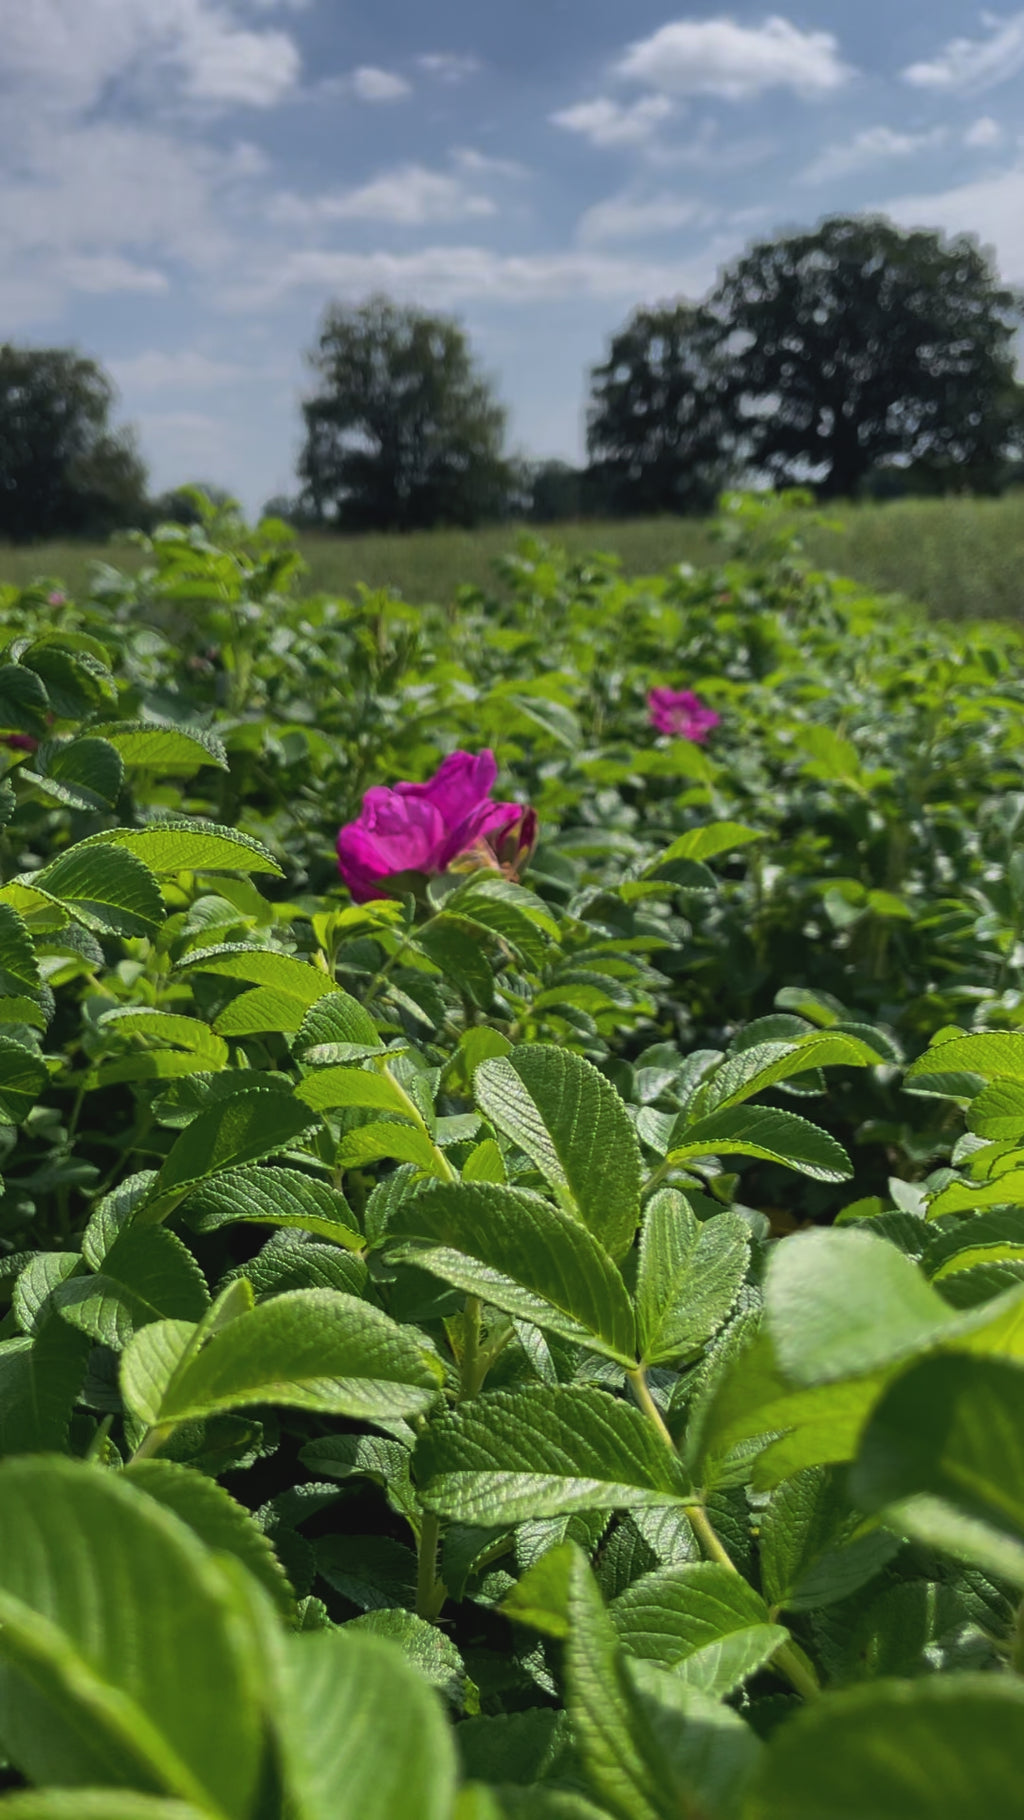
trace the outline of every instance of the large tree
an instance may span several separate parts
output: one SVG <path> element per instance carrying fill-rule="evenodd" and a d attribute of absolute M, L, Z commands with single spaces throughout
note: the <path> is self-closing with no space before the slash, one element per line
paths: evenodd
<path fill-rule="evenodd" d="M 105 535 L 117 527 L 140 524 L 145 516 L 146 474 L 129 431 L 112 429 L 109 421 L 115 395 L 112 383 L 97 363 L 67 348 L 30 348 L 0 345 L 0 537 L 21 541 L 64 536 Z"/>
<path fill-rule="evenodd" d="M 317 517 L 351 529 L 406 530 L 444 524 L 468 526 L 502 514 L 512 481 L 511 469 L 502 456 L 506 414 L 474 364 L 465 334 L 456 321 L 375 297 L 356 307 L 330 307 L 310 359 L 319 381 L 318 390 L 303 405 L 307 436 L 300 462 L 303 497 Z"/>
<path fill-rule="evenodd" d="M 1022 393 L 1015 376 L 1013 340 L 1022 319 L 1022 297 L 1000 283 L 982 250 L 967 236 L 949 239 L 930 231 L 903 231 L 885 219 L 856 217 L 828 219 L 814 231 L 756 245 L 725 272 L 710 304 L 730 370 L 735 419 L 753 465 L 780 483 L 812 480 L 824 497 L 854 496 L 873 472 L 890 464 L 912 467 L 939 485 L 992 487 L 1019 443 Z"/>
<path fill-rule="evenodd" d="M 729 477 L 733 453 L 732 419 L 726 409 L 728 386 L 718 351 L 717 324 L 700 308 L 681 300 L 673 305 L 638 309 L 612 340 L 606 361 L 591 370 L 587 433 L 590 492 L 594 505 L 615 513 L 702 512 L 711 508 Z"/>

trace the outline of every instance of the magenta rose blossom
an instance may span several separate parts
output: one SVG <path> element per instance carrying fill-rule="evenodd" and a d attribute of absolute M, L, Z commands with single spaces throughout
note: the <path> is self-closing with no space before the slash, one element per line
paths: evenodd
<path fill-rule="evenodd" d="M 476 755 L 459 750 L 447 757 L 433 777 L 420 785 L 402 781 L 393 787 L 376 786 L 365 793 L 359 818 L 340 829 L 337 846 L 340 873 L 357 903 L 388 895 L 389 884 L 406 875 L 434 876 L 453 869 L 468 870 L 478 865 L 515 877 L 531 853 L 537 836 L 537 817 L 532 808 L 515 803 L 494 803 L 489 797 L 498 773 L 493 751 L 486 750 Z"/>
<path fill-rule="evenodd" d="M 687 739 L 695 743 L 704 743 L 710 731 L 719 726 L 721 717 L 713 710 L 705 706 L 693 692 L 688 690 L 676 691 L 663 686 L 651 690 L 646 698 L 651 723 L 659 733 Z"/>

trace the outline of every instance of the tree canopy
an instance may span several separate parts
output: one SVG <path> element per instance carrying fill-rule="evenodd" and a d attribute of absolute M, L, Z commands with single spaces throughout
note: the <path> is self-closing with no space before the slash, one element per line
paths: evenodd
<path fill-rule="evenodd" d="M 474 364 L 465 334 L 456 321 L 397 304 L 380 295 L 356 307 L 330 306 L 310 358 L 320 386 L 303 407 L 307 434 L 299 468 L 305 498 L 316 517 L 347 529 L 402 530 L 445 524 L 469 526 L 502 513 L 513 477 L 503 455 L 505 411 Z"/>
<path fill-rule="evenodd" d="M 67 348 L 29 348 L 0 345 L 0 536 L 16 541 L 75 535 L 103 536 L 119 526 L 139 524 L 145 515 L 146 473 L 129 431 L 112 429 L 109 421 L 115 395 L 111 381 L 96 362 Z"/>
<path fill-rule="evenodd" d="M 638 309 L 612 341 L 606 361 L 592 370 L 587 432 L 592 498 L 610 513 L 700 512 L 709 510 L 728 479 L 734 436 L 718 359 L 716 326 L 705 310 L 682 301 L 670 306 Z"/>
<path fill-rule="evenodd" d="M 823 497 L 854 496 L 873 470 L 893 462 L 984 490 L 995 482 L 1020 433 L 1022 393 L 1015 376 L 1013 338 L 1023 318 L 1021 296 L 1000 284 L 986 256 L 972 240 L 920 230 L 905 232 L 882 218 L 827 219 L 816 231 L 755 245 L 725 273 L 710 304 L 729 371 L 735 427 L 749 462 L 782 484 L 813 479 Z"/>

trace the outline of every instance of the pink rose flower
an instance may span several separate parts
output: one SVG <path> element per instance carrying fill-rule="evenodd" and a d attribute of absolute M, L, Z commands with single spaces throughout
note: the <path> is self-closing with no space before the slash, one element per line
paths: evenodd
<path fill-rule="evenodd" d="M 63 591 L 55 590 L 48 594 L 47 601 L 51 606 L 59 606 L 65 604 L 68 597 Z"/>
<path fill-rule="evenodd" d="M 489 799 L 498 771 L 493 752 L 486 750 L 476 755 L 459 750 L 447 757 L 433 777 L 420 785 L 401 781 L 395 787 L 376 786 L 365 793 L 359 818 L 340 829 L 337 842 L 339 870 L 356 903 L 378 898 L 428 875 L 485 867 L 515 878 L 537 842 L 537 818 L 533 808 L 513 803 L 495 803 Z"/>
<path fill-rule="evenodd" d="M 662 734 L 679 737 L 701 744 L 705 742 L 710 731 L 720 725 L 721 717 L 714 711 L 705 706 L 693 692 L 688 690 L 677 691 L 664 687 L 657 687 L 648 692 L 647 703 L 651 724 Z"/>

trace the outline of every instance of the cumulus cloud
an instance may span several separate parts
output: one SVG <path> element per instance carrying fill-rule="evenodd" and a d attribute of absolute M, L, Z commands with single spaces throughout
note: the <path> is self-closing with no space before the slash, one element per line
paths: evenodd
<path fill-rule="evenodd" d="M 251 376 L 245 368 L 233 362 L 215 359 L 191 349 L 172 351 L 154 349 L 108 361 L 108 366 L 119 387 L 139 393 L 202 391 L 234 383 Z"/>
<path fill-rule="evenodd" d="M 981 149 L 991 147 L 1000 142 L 1003 136 L 1003 129 L 996 120 L 988 116 L 984 116 L 973 122 L 963 135 L 964 144 L 971 149 Z"/>
<path fill-rule="evenodd" d="M 57 263 L 60 274 L 72 290 L 100 295 L 127 292 L 155 294 L 168 291 L 169 283 L 166 273 L 155 267 L 142 265 L 113 254 L 72 254 Z"/>
<path fill-rule="evenodd" d="M 263 273 L 225 288 L 219 300 L 225 309 L 247 309 L 279 301 L 291 293 L 307 290 L 357 298 L 376 290 L 439 307 L 454 307 L 470 302 L 492 302 L 517 307 L 582 299 L 653 300 L 669 295 L 701 295 L 712 285 L 719 265 L 738 251 L 741 242 L 732 234 L 712 240 L 702 251 L 683 261 L 643 262 L 581 250 L 514 257 L 474 245 L 427 246 L 405 254 L 380 251 L 365 253 L 311 249 L 291 253 Z"/>
<path fill-rule="evenodd" d="M 988 35 L 979 39 L 959 38 L 951 40 L 935 58 L 910 64 L 903 72 L 904 80 L 914 86 L 949 93 L 976 93 L 995 86 L 1017 74 L 1024 65 L 1024 10 L 1002 19 L 982 15 Z"/>
<path fill-rule="evenodd" d="M 663 191 L 645 199 L 630 190 L 610 197 L 586 209 L 577 226 L 577 240 L 584 246 L 631 239 L 643 239 L 669 233 L 711 219 L 706 206 L 694 199 Z"/>
<path fill-rule="evenodd" d="M 550 116 L 552 124 L 585 137 L 592 144 L 599 147 L 642 144 L 650 139 L 657 129 L 673 111 L 672 102 L 664 95 L 650 95 L 626 106 L 610 97 L 603 96 L 559 110 Z"/>
<path fill-rule="evenodd" d="M 2 86 L 41 96 L 48 109 L 78 111 L 97 103 L 114 83 L 165 99 L 170 88 L 186 99 L 223 106 L 269 107 L 287 96 L 297 85 L 302 60 L 293 38 L 279 27 L 248 27 L 225 0 L 79 0 L 0 0 L 0 37 L 3 43 Z"/>
<path fill-rule="evenodd" d="M 458 169 L 474 175 L 495 177 L 514 180 L 519 180 L 530 176 L 529 167 L 516 160 L 492 156 L 470 147 L 454 147 L 451 153 L 452 161 Z"/>
<path fill-rule="evenodd" d="M 899 196 L 883 202 L 879 208 L 904 227 L 939 228 L 948 233 L 968 233 L 995 251 L 1000 271 L 1014 283 L 1024 282 L 1024 166 L 1018 165 L 982 179 L 958 185 L 941 192 Z"/>
<path fill-rule="evenodd" d="M 430 52 L 421 54 L 416 58 L 417 66 L 430 76 L 447 84 L 456 85 L 468 79 L 479 72 L 482 66 L 479 58 L 472 54 L 449 52 Z"/>
<path fill-rule="evenodd" d="M 889 161 L 911 157 L 942 144 L 948 136 L 945 128 L 940 127 L 916 133 L 896 131 L 884 125 L 863 129 L 849 141 L 829 146 L 802 174 L 801 181 L 808 183 L 824 182 Z"/>
<path fill-rule="evenodd" d="M 802 31 L 783 18 L 775 15 L 756 28 L 745 26 L 728 17 L 669 22 L 649 37 L 632 44 L 618 64 L 619 75 L 643 81 L 658 90 L 677 95 L 712 95 L 731 100 L 743 100 L 780 87 L 809 98 L 829 94 L 844 84 L 851 72 L 840 58 L 838 40 L 824 31 Z"/>
<path fill-rule="evenodd" d="M 415 164 L 407 164 L 382 173 L 364 185 L 309 198 L 286 192 L 273 198 L 269 206 L 270 219 L 281 225 L 310 225 L 351 219 L 408 227 L 415 227 L 495 214 L 496 208 L 491 198 L 468 187 L 459 177 Z"/>
<path fill-rule="evenodd" d="M 412 91 L 411 84 L 398 73 L 374 66 L 361 66 L 355 69 L 348 80 L 352 91 L 358 99 L 370 103 L 387 103 L 407 97 Z"/>

